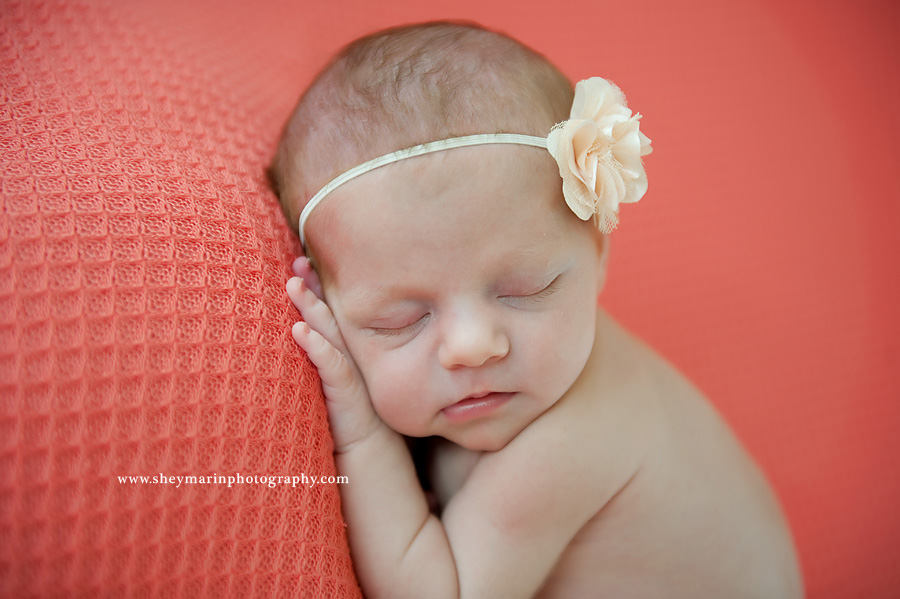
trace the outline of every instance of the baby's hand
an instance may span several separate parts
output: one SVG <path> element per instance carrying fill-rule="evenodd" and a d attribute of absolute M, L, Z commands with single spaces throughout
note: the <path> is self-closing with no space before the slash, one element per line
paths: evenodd
<path fill-rule="evenodd" d="M 295 324 L 292 329 L 293 338 L 307 354 L 318 370 L 324 391 L 335 447 L 335 453 L 343 453 L 370 435 L 380 426 L 381 422 L 373 408 L 360 373 L 350 357 L 331 311 L 320 297 L 321 291 L 318 279 L 309 267 L 306 259 L 302 257 L 295 262 L 294 273 L 305 275 L 290 278 L 286 286 L 288 295 L 304 320 Z M 302 260 L 305 265 L 306 272 L 303 265 L 297 266 Z"/>

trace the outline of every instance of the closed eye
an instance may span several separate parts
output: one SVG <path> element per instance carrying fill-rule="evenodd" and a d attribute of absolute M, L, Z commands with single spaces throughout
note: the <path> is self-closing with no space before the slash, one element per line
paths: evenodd
<path fill-rule="evenodd" d="M 508 299 L 518 301 L 538 301 L 551 295 L 557 291 L 559 287 L 558 284 L 561 274 L 556 276 L 551 282 L 541 289 L 535 292 L 521 295 L 509 295 L 501 296 L 502 299 Z"/>
<path fill-rule="evenodd" d="M 369 327 L 374 334 L 381 336 L 389 337 L 401 335 L 412 332 L 425 323 L 430 315 L 425 313 L 424 315 L 409 324 L 399 327 Z"/>

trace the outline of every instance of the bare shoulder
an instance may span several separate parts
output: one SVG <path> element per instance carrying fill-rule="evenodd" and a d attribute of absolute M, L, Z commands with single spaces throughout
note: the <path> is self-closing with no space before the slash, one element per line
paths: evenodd
<path fill-rule="evenodd" d="M 613 596 L 728 597 L 801 597 L 803 590 L 793 543 L 778 502 L 759 468 L 709 401 L 676 369 L 602 312 L 598 321 L 596 362 L 588 363 L 593 371 L 583 380 L 595 390 L 596 427 L 605 437 L 594 442 L 597 473 L 610 470 L 599 462 L 617 457 L 634 470 L 618 493 L 580 530 L 549 577 L 541 597 L 570 596 L 582 591 L 604 589 Z"/>
<path fill-rule="evenodd" d="M 537 576 L 543 581 L 539 597 L 605 596 L 626 597 L 801 597 L 803 592 L 798 563 L 789 531 L 776 498 L 762 473 L 709 401 L 683 375 L 603 312 L 599 313 L 594 349 L 581 376 L 565 396 L 498 452 L 478 455 L 461 450 L 449 453 L 444 463 L 451 475 L 445 524 L 462 526 L 469 519 L 461 514 L 484 513 L 478 524 L 479 546 L 492 546 L 490 553 L 518 577 Z"/>

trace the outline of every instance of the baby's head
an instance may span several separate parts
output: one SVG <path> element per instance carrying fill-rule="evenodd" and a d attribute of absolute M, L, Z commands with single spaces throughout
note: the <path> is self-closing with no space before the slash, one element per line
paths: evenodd
<path fill-rule="evenodd" d="M 357 40 L 340 52 L 305 92 L 285 128 L 270 172 L 289 220 L 295 227 L 302 208 L 315 192 L 340 173 L 380 155 L 426 142 L 471 134 L 510 132 L 545 137 L 552 126 L 568 117 L 573 93 L 571 83 L 545 58 L 511 38 L 468 24 L 440 22 L 389 29 Z"/>
<path fill-rule="evenodd" d="M 346 343 L 363 376 L 377 412 L 393 429 L 410 436 L 440 435 L 470 449 L 497 450 L 563 396 L 582 371 L 593 346 L 597 296 L 603 282 L 605 239 L 593 224 L 575 215 L 563 198 L 560 168 L 544 147 L 493 143 L 426 153 L 373 169 L 335 188 L 309 215 L 304 227 L 306 248 L 322 281 L 325 295 Z M 272 171 L 287 216 L 294 223 L 309 199 L 338 175 L 369 160 L 424 143 L 470 135 L 510 133 L 544 138 L 555 124 L 568 118 L 573 99 L 571 84 L 545 58 L 507 37 L 469 25 L 440 23 L 394 29 L 359 40 L 340 53 L 305 93 L 284 131 Z"/>

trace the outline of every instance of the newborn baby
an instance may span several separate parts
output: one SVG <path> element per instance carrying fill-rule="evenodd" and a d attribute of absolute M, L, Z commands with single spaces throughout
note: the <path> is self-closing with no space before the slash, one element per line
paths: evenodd
<path fill-rule="evenodd" d="M 597 77 L 572 86 L 546 59 L 510 38 L 471 25 L 434 23 L 388 30 L 356 41 L 340 53 L 303 95 L 283 134 L 272 171 L 285 211 L 298 226 L 308 259 L 298 259 L 287 293 L 302 315 L 292 334 L 319 370 L 328 408 L 338 471 L 350 480 L 340 488 L 353 559 L 366 597 L 800 597 L 803 593 L 798 564 L 787 525 L 767 481 L 707 400 L 673 367 L 614 322 L 597 303 L 605 275 L 609 233 L 618 223 L 619 204 L 638 201 L 648 188 L 641 159 L 651 148 L 618 87 Z M 403 437 L 439 437 L 429 475 L 440 506 L 431 510 Z"/>

